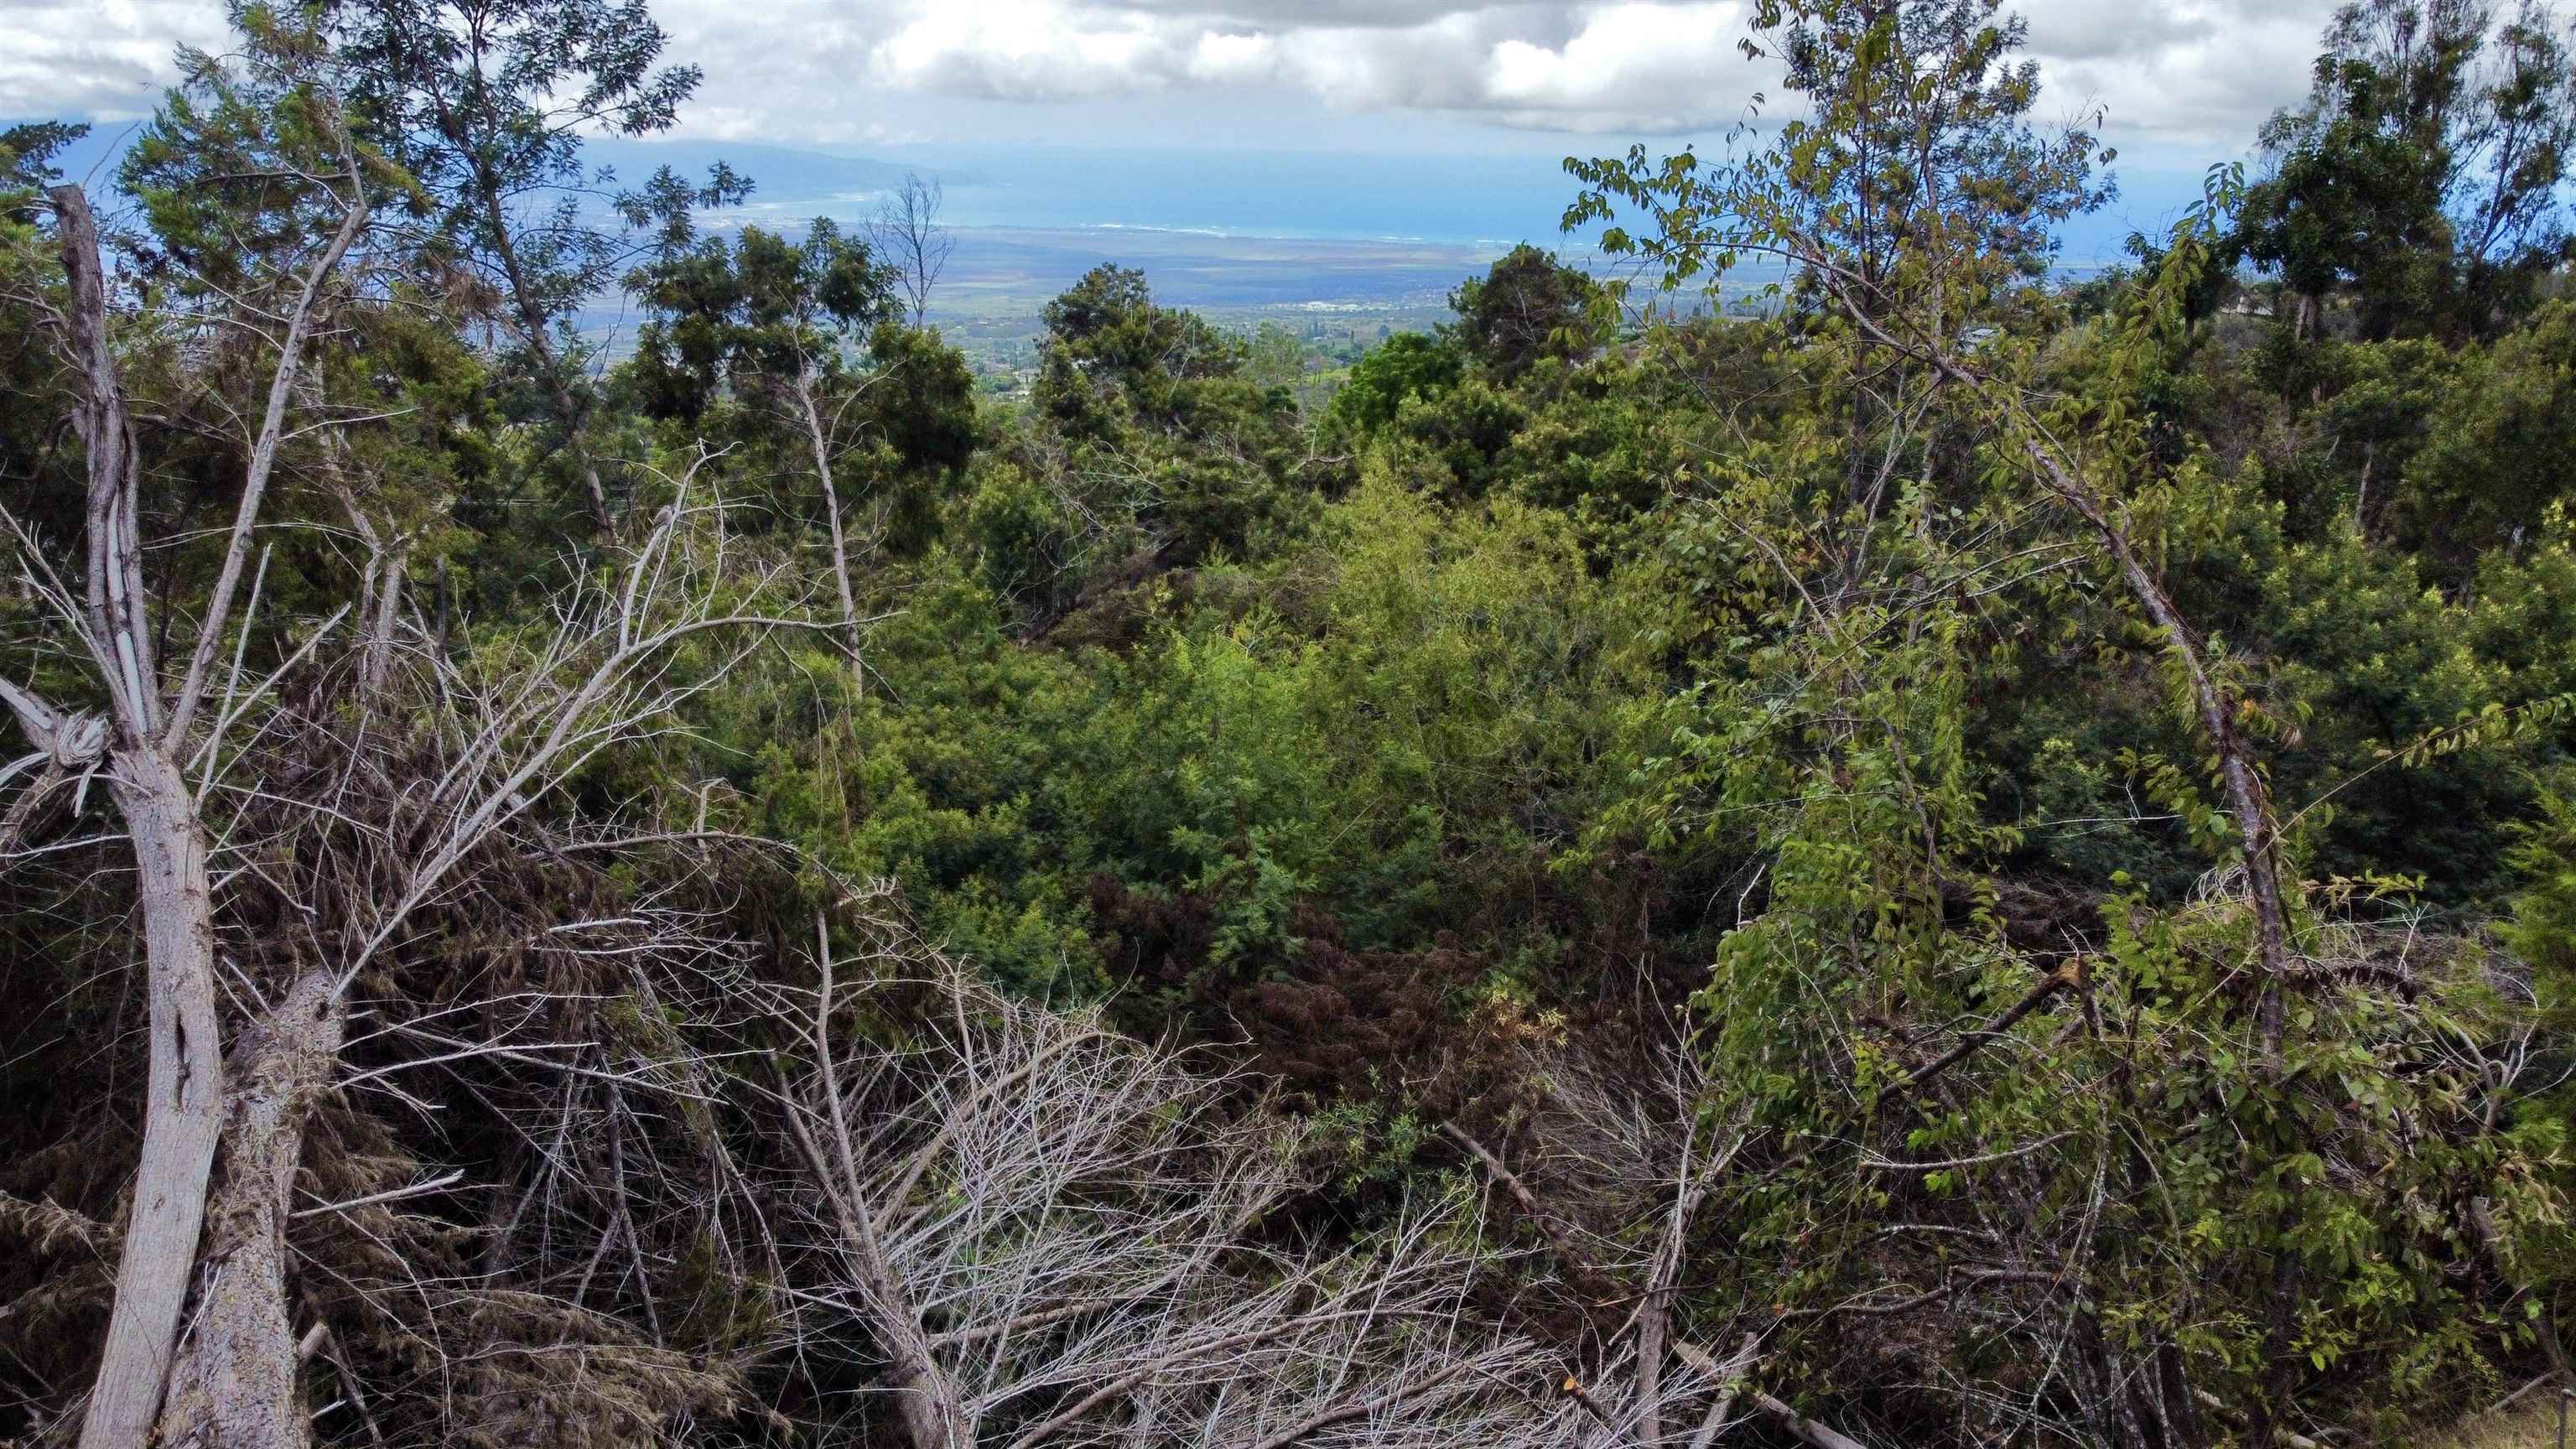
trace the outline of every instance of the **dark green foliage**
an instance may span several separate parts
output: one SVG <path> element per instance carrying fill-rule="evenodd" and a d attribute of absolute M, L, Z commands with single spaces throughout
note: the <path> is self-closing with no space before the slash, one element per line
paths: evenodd
<path fill-rule="evenodd" d="M 57 122 L 32 122 L 0 129 L 0 219 L 23 226 L 34 221 L 34 201 L 45 189 L 61 179 L 61 172 L 51 164 L 57 151 L 88 134 L 88 125 Z"/>
<path fill-rule="evenodd" d="M 1463 362 L 1456 347 L 1443 337 L 1416 333 L 1401 333 L 1388 338 L 1353 365 L 1347 383 L 1333 396 L 1332 411 L 1334 418 L 1363 431 L 1382 428 L 1394 420 L 1400 407 L 1410 398 L 1431 398 L 1458 382 Z"/>
<path fill-rule="evenodd" d="M 835 496 L 864 500 L 876 542 L 899 556 L 917 556 L 939 532 L 938 510 L 978 443 L 973 377 L 962 357 L 932 333 L 904 327 L 892 269 L 828 219 L 817 218 L 797 241 L 749 226 L 734 241 L 673 231 L 655 258 L 631 272 L 628 284 L 648 313 L 633 356 L 617 377 L 645 416 L 705 435 L 723 435 L 811 486 L 819 483 L 818 445 L 836 473 Z"/>
<path fill-rule="evenodd" d="M 667 37 L 642 0 L 352 0 L 323 9 L 324 37 L 348 69 L 348 106 L 361 143 L 393 168 L 401 183 L 387 199 L 426 233 L 415 257 L 450 308 L 495 324 L 512 344 L 504 354 L 509 416 L 547 422 L 557 434 L 527 469 L 548 494 L 581 490 L 594 531 L 613 534 L 647 490 L 604 469 L 592 428 L 595 399 L 577 312 L 617 282 L 640 251 L 669 255 L 690 240 L 692 211 L 743 201 L 751 184 L 719 162 L 702 183 L 685 182 L 667 166 L 633 189 L 619 190 L 611 173 L 584 166 L 579 149 L 585 133 L 643 136 L 667 130 L 701 78 L 697 68 L 660 64 Z"/>
<path fill-rule="evenodd" d="M 2499 930 L 2503 941 L 2532 968 L 2534 995 L 2563 1014 L 2576 1000 L 2569 994 L 2576 989 L 2576 803 L 2563 772 L 2538 793 L 2535 816 L 2515 829 L 2509 860 L 2526 884 L 2512 899 L 2510 920 Z"/>
<path fill-rule="evenodd" d="M 745 228 L 736 242 L 674 234 L 655 260 L 630 274 L 628 285 L 651 316 L 638 335 L 633 369 L 647 411 L 657 417 L 695 423 L 728 384 L 739 394 L 796 374 L 800 368 L 834 364 L 853 339 L 895 315 L 892 270 L 872 257 L 865 243 L 844 237 L 830 220 L 817 218 L 799 243 L 757 228 Z"/>
<path fill-rule="evenodd" d="M 437 1439 L 455 1380 L 492 1401 L 476 1443 L 545 1440 L 544 1404 L 619 1402 L 578 1422 L 582 1442 L 719 1444 L 898 1434 L 868 1347 L 781 1337 L 801 1289 L 756 1247 L 763 1224 L 815 1217 L 775 1123 L 781 1073 L 803 1070 L 812 914 L 868 888 L 1008 994 L 1077 1003 L 1272 1089 L 1325 1169 L 1265 1237 L 1362 1240 L 1414 1202 L 1510 1169 L 1485 1307 L 1615 1391 L 1650 1296 L 1681 1343 L 1760 1345 L 1748 1381 L 1873 1443 L 2194 1449 L 2271 1429 L 2373 1443 L 2539 1372 L 2576 1295 L 2567 1231 L 2576 947 L 2576 307 L 2554 295 L 2566 65 L 2546 13 L 2376 2 L 2335 22 L 2310 107 L 2275 123 L 2271 174 L 2212 173 L 2203 203 L 2111 275 L 2054 286 L 2054 227 L 2109 195 L 2088 133 L 2046 134 L 2020 22 L 1984 0 L 1781 0 L 1753 17 L 1793 107 L 1724 168 L 1692 155 L 1578 162 L 1577 221 L 1649 207 L 1656 233 L 1601 238 L 1681 285 L 1778 278 L 1769 310 L 1661 306 L 1622 329 L 1619 289 L 1524 245 L 1456 289 L 1454 327 L 1385 340 L 1319 410 L 1296 338 L 1230 335 L 1104 264 L 1055 300 L 1029 405 L 982 409 L 964 357 L 901 319 L 883 257 L 831 225 L 701 235 L 690 210 L 743 185 L 653 176 L 608 217 L 573 133 L 661 129 L 695 83 L 638 5 L 355 0 L 309 31 L 246 9 L 272 67 L 198 59 L 121 173 L 136 207 L 116 343 L 134 391 L 155 587 L 186 611 L 203 588 L 269 362 L 228 311 L 315 246 L 340 94 L 387 212 L 310 359 L 311 427 L 285 441 L 255 615 L 236 620 L 246 682 L 289 666 L 254 748 L 220 753 L 222 900 L 281 961 L 330 931 L 273 885 L 392 825 L 463 749 L 460 720 L 538 671 L 562 585 L 603 586 L 680 483 L 711 512 L 673 558 L 728 550 L 710 609 L 797 607 L 826 627 L 689 637 L 670 677 L 707 681 L 524 810 L 525 841 L 386 951 L 361 993 L 382 1020 L 472 1019 L 543 985 L 575 1082 L 513 1057 L 457 1058 L 435 1083 L 334 1097 L 297 1190 L 356 1198 L 461 1164 L 477 1187 L 418 1204 L 291 1220 L 301 1316 L 345 1331 L 305 1387 L 363 1377 L 389 1442 Z M 46 755 L 0 752 L 0 988 L 35 1004 L 0 1028 L 0 1436 L 75 1403 L 110 1283 L 99 1270 L 133 1151 L 130 884 Z M 40 186 L 65 128 L 0 135 L 0 474 L 16 561 L 78 581 L 83 501 Z M 704 977 L 768 992 L 716 1033 L 667 1000 L 648 960 L 554 945 L 560 926 L 666 910 L 741 943 Z M 2269 980 L 2222 748 L 2249 755 L 2280 844 L 2287 958 Z M 395 617 L 413 661 L 472 665 L 374 715 L 338 640 Z M 459 1293 L 558 1292 L 578 1315 L 483 1299 L 447 1361 L 424 1308 L 356 1290 L 415 1265 Z M 643 310 L 633 353 L 594 390 L 566 319 L 613 277 Z M 66 675 L 36 588 L 0 588 L 0 679 Z M 1680 1143 L 1731 1154 L 1671 1248 L 1659 1298 L 1617 1281 L 1666 1250 Z M 560 497 L 589 458 L 618 480 L 611 530 L 566 530 Z M 634 1198 L 593 1192 L 606 1151 L 651 1152 L 664 1181 Z M 865 1051 L 934 1029 L 872 1004 L 834 1020 Z M 343 755 L 373 770 L 328 810 L 279 803 Z M 604 1129 L 538 1152 L 511 1129 L 556 1113 Z M 713 1053 L 684 1091 L 646 1093 L 693 1043 Z M 338 1406 L 316 1439 L 373 1442 Z"/>
<path fill-rule="evenodd" d="M 1046 305 L 1043 318 L 1051 341 L 1046 371 L 1039 385 L 1039 405 L 1070 424 L 1085 416 L 1093 392 L 1113 388 L 1127 395 L 1131 406 L 1147 417 L 1166 418 L 1184 406 L 1182 384 L 1232 376 L 1244 366 L 1250 353 L 1241 341 L 1220 333 L 1194 314 L 1156 305 L 1141 271 L 1105 263 L 1085 275 L 1074 287 Z"/>
<path fill-rule="evenodd" d="M 2301 297 L 2306 331 L 2317 327 L 2313 309 L 2341 287 L 2351 288 L 2360 335 L 2374 340 L 2405 332 L 2434 331 L 2450 337 L 2489 335 L 2527 310 L 2539 281 L 2570 255 L 2557 193 L 2576 145 L 2576 80 L 2563 24 L 2546 4 L 2522 0 L 2503 17 L 2482 0 L 2360 0 L 2337 12 L 2305 106 L 2277 114 L 2262 133 L 2275 171 L 2250 192 L 2235 235 L 2238 251 Z"/>
<path fill-rule="evenodd" d="M 2517 552 L 2543 530 L 2549 508 L 2566 500 L 2566 482 L 2576 471 L 2576 430 L 2565 425 L 2576 412 L 2576 303 L 2559 298 L 2543 305 L 2524 326 L 2483 347 L 2463 349 L 2428 410 L 2420 447 L 2404 460 L 2400 495 L 2391 508 L 2386 527 L 2398 538 L 2453 566 L 2494 550 Z"/>
<path fill-rule="evenodd" d="M 1599 288 L 1589 276 L 1561 264 L 1554 255 L 1524 242 L 1493 264 L 1485 276 L 1462 283 L 1450 296 L 1450 307 L 1459 315 L 1458 340 L 1470 356 L 1502 378 L 1510 380 L 1542 357 L 1578 358 L 1597 344 Z"/>
<path fill-rule="evenodd" d="M 959 351 L 941 344 L 936 333 L 912 330 L 891 321 L 881 323 L 869 338 L 868 351 L 883 379 L 870 393 L 866 405 L 906 470 L 933 475 L 953 473 L 967 465 L 978 443 L 978 422 L 974 404 L 974 378 Z"/>

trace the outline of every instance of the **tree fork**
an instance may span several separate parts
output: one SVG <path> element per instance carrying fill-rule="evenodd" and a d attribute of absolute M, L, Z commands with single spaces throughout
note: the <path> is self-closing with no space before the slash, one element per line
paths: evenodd
<path fill-rule="evenodd" d="M 185 777 L 158 734 L 158 684 L 144 612 L 135 521 L 136 443 L 107 329 L 105 281 L 94 217 L 80 188 L 62 185 L 50 193 L 59 218 L 57 242 L 70 293 L 64 316 L 71 351 L 83 379 L 76 419 L 87 452 L 90 644 L 116 705 L 113 794 L 134 849 L 147 981 L 147 1072 L 141 1148 L 101 1366 L 83 1420 L 80 1449 L 126 1449 L 144 1444 L 158 1412 L 199 1241 L 221 1118 L 224 1077 L 214 979 L 211 893 L 205 836 Z"/>

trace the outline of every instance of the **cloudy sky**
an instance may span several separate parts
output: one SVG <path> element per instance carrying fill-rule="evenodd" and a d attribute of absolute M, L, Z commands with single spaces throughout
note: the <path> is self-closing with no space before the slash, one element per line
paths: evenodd
<path fill-rule="evenodd" d="M 1442 0 L 657 0 L 676 56 L 703 66 L 707 83 L 684 119 L 688 134 L 737 141 L 872 146 L 914 141 L 1445 151 L 1555 151 L 1633 137 L 1714 141 L 1771 79 L 1737 54 L 1743 3 L 1466 3 Z M 2110 134 L 2136 160 L 2185 163 L 2240 151 L 2263 115 L 2299 94 L 2330 0 L 2021 0 L 2048 80 L 2047 120 L 2107 106 Z M 218 0 L 0 0 L 0 117 L 67 116 L 113 119 L 147 111 L 179 42 L 218 43 L 224 33 Z"/>

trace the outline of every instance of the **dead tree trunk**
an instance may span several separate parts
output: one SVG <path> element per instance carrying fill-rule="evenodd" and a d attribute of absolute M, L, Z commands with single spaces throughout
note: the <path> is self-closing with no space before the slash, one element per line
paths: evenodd
<path fill-rule="evenodd" d="M 214 1187 L 205 1233 L 205 1270 L 192 1326 L 172 1371 L 159 1442 L 169 1449 L 300 1449 L 308 1440 L 296 1385 L 299 1356 L 287 1301 L 285 1222 L 301 1162 L 306 1122 L 337 1061 L 345 1017 L 328 971 L 309 971 L 297 980 L 282 1001 L 244 1030 L 232 1056 L 232 1101 L 225 1125 L 221 1181 Z"/>
<path fill-rule="evenodd" d="M 195 797 L 160 734 L 161 702 L 142 582 L 135 510 L 136 446 L 118 368 L 108 337 L 105 281 L 95 224 L 83 192 L 69 185 L 52 191 L 67 287 L 66 340 L 83 381 L 75 421 L 87 452 L 88 558 L 86 639 L 113 702 L 113 724 L 89 731 L 88 749 L 105 749 L 115 772 L 112 792 L 134 849 L 147 981 L 147 1067 L 140 1156 L 100 1372 L 83 1420 L 82 1449 L 125 1449 L 145 1443 L 157 1413 L 197 1247 L 222 1111 L 223 1079 L 214 979 L 211 891 Z M 34 701 L 12 698 L 23 726 L 61 757 L 77 722 Z"/>
<path fill-rule="evenodd" d="M 362 656 L 361 687 L 371 697 L 381 694 L 391 674 L 395 630 L 401 616 L 402 594 L 408 571 L 408 541 L 388 554 L 378 574 L 375 607 L 367 627 Z"/>
<path fill-rule="evenodd" d="M 833 560 L 833 571 L 852 668 L 863 690 L 865 682 L 865 667 L 861 653 L 860 628 L 839 500 L 831 464 L 828 440 L 815 398 L 813 369 L 810 360 L 799 356 L 795 383 L 823 496 Z"/>
<path fill-rule="evenodd" d="M 211 901 L 205 843 L 194 800 L 176 763 L 146 743 L 115 752 L 116 797 L 135 851 L 146 960 L 149 1037 L 142 1143 L 105 1349 L 83 1426 L 81 1449 L 127 1449 L 145 1444 L 157 1415 L 197 1252 L 223 1112 L 224 1080 L 216 1005 Z"/>
<path fill-rule="evenodd" d="M 833 1001 L 833 969 L 827 921 L 817 915 L 817 955 L 820 983 L 813 1034 L 821 1078 L 822 1116 L 832 1147 L 827 1155 L 791 1098 L 787 1120 L 841 1229 L 852 1273 L 889 1365 L 885 1377 L 897 1396 L 899 1410 L 911 1449 L 966 1449 L 973 1439 L 957 1390 L 933 1353 L 917 1305 L 887 1258 L 850 1144 L 850 1136 L 832 1052 L 829 1022 Z"/>
<path fill-rule="evenodd" d="M 111 704 L 112 720 L 101 725 L 11 688 L 6 698 L 28 736 L 66 765 L 104 754 L 113 768 L 112 794 L 134 852 L 147 981 L 147 1066 L 140 1153 L 106 1341 L 82 1428 L 81 1449 L 140 1449 L 158 1420 L 200 1241 L 226 1098 L 215 981 L 213 904 L 200 804 L 182 769 L 194 716 L 205 696 L 283 430 L 284 417 L 324 284 L 347 254 L 368 215 L 353 154 L 344 143 L 351 192 L 341 226 L 300 278 L 226 553 L 178 691 L 165 701 L 140 563 L 136 439 L 109 333 L 106 283 L 94 218 L 79 187 L 52 190 L 67 291 L 65 343 L 82 381 L 74 422 L 87 452 L 87 608 L 74 622 Z M 289 1344 L 283 1371 L 291 1377 L 295 1360 Z"/>

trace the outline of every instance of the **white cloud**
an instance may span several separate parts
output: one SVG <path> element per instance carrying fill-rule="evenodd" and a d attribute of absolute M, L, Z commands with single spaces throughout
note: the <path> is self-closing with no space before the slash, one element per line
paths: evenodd
<path fill-rule="evenodd" d="M 221 7 L 202 0 L 0 0 L 0 116 L 27 117 L 78 116 L 107 122 L 147 115 L 176 71 L 172 59 L 179 45 L 218 46 L 228 34 Z"/>
<path fill-rule="evenodd" d="M 1290 0 L 1291 21 L 1234 7 L 1201 17 L 1175 7 L 1098 6 L 1055 0 L 990 0 L 977 6 L 948 5 L 895 19 L 885 38 L 869 50 L 869 77 L 892 90 L 1046 102 L 1202 88 L 1265 87 L 1309 94 L 1340 111 L 1433 111 L 1471 116 L 1498 124 L 1581 131 L 1671 131 L 1733 118 L 1751 82 L 1734 48 L 1741 10 L 1731 3 L 1412 7 L 1412 23 L 1352 23 L 1354 6 Z"/>
<path fill-rule="evenodd" d="M 676 57 L 704 67 L 706 84 L 683 121 L 688 134 L 720 139 L 853 143 L 936 130 L 936 98 L 1114 106 L 1121 97 L 1161 96 L 1213 109 L 1248 91 L 1307 95 L 1342 113 L 1421 113 L 1498 126 L 1595 133 L 1647 133 L 1714 141 L 1776 77 L 1737 54 L 1746 0 L 1543 0 L 1468 5 L 1457 0 L 772 0 L 754 9 L 734 0 L 656 0 Z M 2107 106 L 2113 135 L 2235 148 L 2244 144 L 2265 114 L 2300 95 L 2328 0 L 2021 0 L 2056 112 Z M 148 110 L 178 42 L 219 43 L 224 29 L 216 0 L 0 0 L 0 115 L 127 116 Z"/>
<path fill-rule="evenodd" d="M 1753 92 L 1775 88 L 1775 74 L 1746 63 L 1737 50 L 1747 7 L 1739 0 L 1624 0 L 1588 3 L 1462 5 L 1443 0 L 1364 4 L 1356 0 L 986 0 L 888 16 L 888 38 L 871 50 L 871 79 L 896 89 L 1037 102 L 1260 84 L 1309 93 L 1335 109 L 1447 112 L 1510 127 L 1713 136 L 1742 117 Z M 2242 144 L 2265 114 L 2298 96 L 2330 0 L 2028 0 L 2032 53 L 2042 61 L 2054 104 L 2069 112 L 2106 105 L 2117 133 L 2203 143 Z"/>
<path fill-rule="evenodd" d="M 977 5 L 944 4 L 905 23 L 870 52 L 875 75 L 897 88 L 1016 100 L 1086 99 L 1130 90 L 1158 88 L 1183 75 L 1196 48 L 1187 28 L 1129 12 L 1090 14 L 1042 0 L 991 0 Z"/>
<path fill-rule="evenodd" d="M 2107 108 L 2113 131 L 2249 147 L 2255 129 L 2273 110 L 2304 97 L 2329 5 L 2304 3 L 2191 3 L 2143 9 L 2153 18 L 2128 16 L 2120 23 L 2050 25 L 2057 12 L 2092 11 L 2099 0 L 2052 0 L 2032 15 L 2032 49 L 2040 54 L 2051 101 L 2065 107 L 2093 101 Z"/>
<path fill-rule="evenodd" d="M 1212 31 L 1201 34 L 1185 68 L 1188 76 L 1194 82 L 1211 85 L 1262 83 L 1277 73 L 1279 44 L 1273 36 L 1257 32 L 1239 33 Z"/>
<path fill-rule="evenodd" d="M 1735 46 L 1744 20 L 1735 4 L 1658 5 L 1638 3 L 1611 6 L 1586 15 L 1581 27 L 1558 48 L 1514 40 L 1495 46 L 1485 72 L 1485 90 L 1496 105 L 1514 114 L 1567 116 L 1575 130 L 1669 130 L 1724 124 L 1742 109 L 1748 94 L 1768 79 L 1750 68 Z"/>

